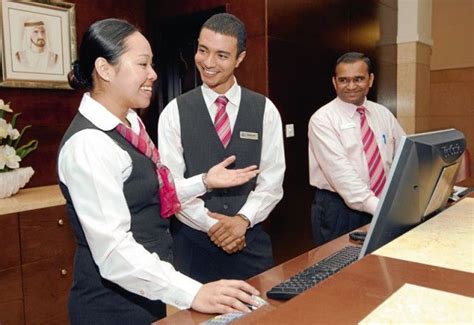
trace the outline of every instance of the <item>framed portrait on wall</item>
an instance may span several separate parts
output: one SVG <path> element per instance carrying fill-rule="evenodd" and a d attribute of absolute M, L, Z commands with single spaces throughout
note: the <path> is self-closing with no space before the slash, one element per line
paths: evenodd
<path fill-rule="evenodd" d="M 70 89 L 67 80 L 67 75 L 71 69 L 72 62 L 76 59 L 77 54 L 76 43 L 75 7 L 73 3 L 45 0 L 22 1 L 18 0 L 0 0 L 0 77 L 0 87 L 49 88 L 55 88 Z"/>

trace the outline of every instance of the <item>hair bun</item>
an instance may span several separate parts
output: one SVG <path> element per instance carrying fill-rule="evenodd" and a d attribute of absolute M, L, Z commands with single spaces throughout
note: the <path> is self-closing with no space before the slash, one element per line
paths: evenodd
<path fill-rule="evenodd" d="M 72 65 L 72 69 L 68 74 L 68 81 L 71 87 L 75 89 L 90 89 L 92 85 L 90 83 L 82 74 L 79 60 L 75 60 Z"/>

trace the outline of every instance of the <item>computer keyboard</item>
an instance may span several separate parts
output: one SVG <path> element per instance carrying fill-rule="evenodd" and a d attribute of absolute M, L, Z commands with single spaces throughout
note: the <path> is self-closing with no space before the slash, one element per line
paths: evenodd
<path fill-rule="evenodd" d="M 358 258 L 361 248 L 357 246 L 347 246 L 342 249 L 329 256 L 304 270 L 270 289 L 267 293 L 267 297 L 270 298 L 280 300 L 287 300 L 292 298 L 308 289 L 313 287 L 318 283 L 329 277 L 348 265 L 356 261 Z"/>

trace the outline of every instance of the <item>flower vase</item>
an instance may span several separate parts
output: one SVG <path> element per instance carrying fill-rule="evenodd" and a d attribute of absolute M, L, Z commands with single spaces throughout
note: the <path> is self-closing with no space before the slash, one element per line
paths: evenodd
<path fill-rule="evenodd" d="M 0 198 L 5 198 L 10 196 L 18 192 L 20 188 L 26 185 L 29 180 L 34 173 L 34 170 L 30 167 L 24 167 L 5 172 L 0 172 Z"/>

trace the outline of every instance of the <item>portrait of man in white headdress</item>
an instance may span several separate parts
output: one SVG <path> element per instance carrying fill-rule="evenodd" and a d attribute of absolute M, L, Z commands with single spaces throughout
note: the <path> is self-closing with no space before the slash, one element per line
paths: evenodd
<path fill-rule="evenodd" d="M 23 27 L 22 49 L 15 53 L 15 59 L 18 64 L 29 71 L 39 72 L 43 71 L 47 72 L 56 67 L 59 61 L 59 55 L 51 50 L 48 38 L 49 35 L 44 22 L 38 19 L 29 19 L 24 22 Z"/>

